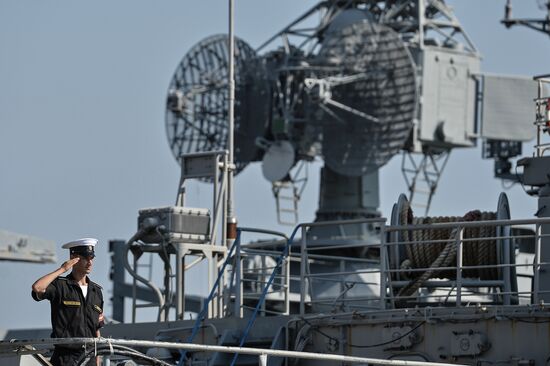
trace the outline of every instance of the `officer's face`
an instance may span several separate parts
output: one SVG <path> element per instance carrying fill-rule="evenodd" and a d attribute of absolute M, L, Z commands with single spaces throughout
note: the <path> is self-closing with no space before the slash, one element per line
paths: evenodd
<path fill-rule="evenodd" d="M 89 256 L 89 257 L 81 255 L 76 255 L 74 256 L 80 258 L 80 260 L 75 264 L 73 268 L 77 271 L 83 273 L 90 274 L 93 266 L 93 257 Z"/>

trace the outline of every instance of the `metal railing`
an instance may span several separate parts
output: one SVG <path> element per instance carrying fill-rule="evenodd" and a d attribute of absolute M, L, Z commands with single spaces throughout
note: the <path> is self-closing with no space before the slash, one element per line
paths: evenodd
<path fill-rule="evenodd" d="M 261 295 L 263 289 L 269 278 L 269 273 L 275 272 L 274 279 L 270 289 L 267 290 L 266 300 L 261 305 L 260 311 L 264 316 L 266 313 L 288 315 L 290 311 L 290 274 L 289 255 L 284 259 L 280 267 L 277 266 L 277 258 L 281 255 L 281 251 L 271 250 L 242 249 L 241 254 L 243 301 L 250 302 L 258 301 Z M 277 311 L 270 310 L 266 308 L 268 301 L 282 304 L 281 309 Z M 252 308 L 248 305 L 243 303 L 242 308 Z"/>
<path fill-rule="evenodd" d="M 235 300 L 234 316 L 242 317 L 245 309 L 255 309 L 249 305 L 245 305 L 245 301 L 255 303 L 260 307 L 261 314 L 265 315 L 272 312 L 266 309 L 266 302 L 261 300 L 264 290 L 266 299 L 281 302 L 283 307 L 282 311 L 276 313 L 285 315 L 289 314 L 290 308 L 289 302 L 290 282 L 290 257 L 283 254 L 287 245 L 288 238 L 284 233 L 268 230 L 254 228 L 238 227 L 239 238 L 242 238 L 243 233 L 266 234 L 281 237 L 280 246 L 272 242 L 262 243 L 252 243 L 245 246 L 241 245 L 242 239 L 235 242 L 236 249 L 231 272 L 227 277 L 231 279 L 228 296 L 233 296 Z M 274 276 L 270 283 L 271 291 L 266 287 L 271 276 Z M 282 257 L 281 263 L 278 265 L 278 257 Z"/>
<path fill-rule="evenodd" d="M 187 340 L 187 342 L 193 342 L 194 338 L 198 333 L 203 321 L 208 314 L 208 310 L 211 302 L 214 298 L 219 290 L 220 285 L 233 252 L 237 248 L 238 250 L 240 243 L 240 232 L 238 232 L 236 239 L 233 246 L 231 247 L 228 255 L 222 266 L 218 272 L 218 275 L 214 284 L 210 291 L 209 295 L 203 305 L 202 311 L 198 314 L 193 327 L 190 335 Z M 186 352 L 182 350 L 178 364 L 178 365 L 182 365 L 186 357 Z"/>
<path fill-rule="evenodd" d="M 542 239 L 550 237 L 550 219 L 474 221 L 417 225 L 387 226 L 384 218 L 376 218 L 299 224 L 288 239 L 277 244 L 259 243 L 242 246 L 239 239 L 235 242 L 231 283 L 235 286 L 230 292 L 235 299 L 235 315 L 241 317 L 244 307 L 243 298 L 253 299 L 255 304 L 239 343 L 239 348 L 244 345 L 257 315 L 290 314 L 291 281 L 299 281 L 299 315 L 306 315 L 306 307 L 313 311 L 334 310 L 348 311 L 378 309 L 445 303 L 460 306 L 465 303 L 516 304 L 523 298 L 524 303 L 537 304 L 542 294 L 550 293 L 550 288 L 540 288 L 540 271 L 550 263 L 541 261 Z M 308 243 L 308 229 L 331 225 L 369 225 L 370 234 L 376 233 L 375 239 L 368 242 L 359 240 L 362 234 L 352 240 L 348 237 L 322 243 L 318 239 Z M 399 255 L 414 247 L 429 250 L 436 248 L 438 259 L 428 261 L 428 266 L 403 266 L 410 257 Z M 534 244 L 533 263 L 515 263 L 515 241 L 531 239 Z M 492 252 L 492 261 L 471 264 L 474 243 L 490 243 L 483 248 Z M 522 278 L 528 279 L 527 290 L 516 288 L 516 270 L 523 268 Z M 533 227 L 531 235 L 514 235 L 510 228 L 520 225 Z M 273 312 L 266 308 L 266 299 L 284 304 L 283 312 Z M 419 239 L 413 233 L 423 230 L 429 233 L 442 232 L 447 234 Z M 297 246 L 293 239 L 300 230 L 302 235 L 299 254 L 292 253 L 292 248 Z M 300 264 L 299 276 L 291 277 L 290 268 L 292 263 Z M 285 238 L 284 234 L 261 230 L 240 228 L 238 232 L 249 231 L 279 235 Z M 256 261 L 254 266 L 243 270 L 243 263 L 252 258 Z M 363 255 L 346 256 L 340 253 L 343 249 Z M 439 261 L 439 256 L 447 251 L 450 259 Z M 236 362 L 239 352 L 236 352 L 231 364 Z M 413 288 L 407 293 L 401 291 L 405 288 Z M 244 291 L 243 286 L 251 290 Z"/>
<path fill-rule="evenodd" d="M 243 346 L 259 312 L 261 307 L 264 307 L 267 294 L 275 278 L 277 269 L 282 268 L 283 263 L 287 262 L 289 254 L 291 251 L 291 245 L 297 230 L 296 228 L 289 239 L 284 234 L 266 230 L 239 228 L 237 232 L 248 231 L 259 233 L 275 234 L 287 239 L 276 261 L 274 268 L 270 273 L 263 289 L 260 295 L 239 341 L 239 347 Z M 238 257 L 237 255 L 236 267 L 241 268 L 242 264 L 240 257 L 241 250 L 239 241 L 237 248 Z M 235 365 L 238 357 L 240 353 L 236 352 L 231 362 L 231 366 Z M 242 281 L 238 281 L 239 289 L 242 293 Z M 287 285 L 286 292 L 290 291 Z"/>
<path fill-rule="evenodd" d="M 538 304 L 543 295 L 550 293 L 550 286 L 541 287 L 540 278 L 541 269 L 550 267 L 550 262 L 541 261 L 541 249 L 544 239 L 550 236 L 542 227 L 550 224 L 550 219 L 508 220 L 479 221 L 393 226 L 385 225 L 385 218 L 300 224 L 295 231 L 301 230 L 300 250 L 291 251 L 298 243 L 288 245 L 288 252 L 282 256 L 281 266 L 263 259 L 282 255 L 283 250 L 265 250 L 260 245 L 243 252 L 243 257 L 256 256 L 256 266 L 245 271 L 243 283 L 251 289 L 246 295 L 260 299 L 259 312 L 263 315 L 274 315 L 266 308 L 265 300 L 284 302 L 284 313 L 288 314 L 289 302 L 299 301 L 299 315 L 312 311 L 343 311 L 381 309 L 437 303 L 443 303 L 459 306 L 470 303 L 503 304 Z M 370 225 L 380 239 L 371 243 L 359 243 L 356 237 L 347 244 L 329 245 L 320 245 L 317 239 L 313 246 L 307 231 L 316 227 L 331 225 Z M 451 250 L 448 258 L 435 267 L 434 260 L 423 266 L 406 265 L 408 258 L 395 253 L 405 253 L 412 248 L 435 251 L 435 258 L 440 255 L 443 249 Z M 535 244 L 531 254 L 521 253 L 524 257 L 521 262 L 515 262 L 517 242 L 527 240 Z M 435 235 L 420 240 L 410 233 L 423 231 L 428 233 L 447 233 L 447 237 Z M 296 269 L 299 264 L 299 275 L 292 276 L 288 270 L 292 265 Z M 490 251 L 489 260 L 475 258 L 486 251 Z M 519 226 L 529 230 L 523 230 L 520 235 L 510 229 Z M 345 255 L 344 251 L 363 254 Z M 260 288 L 265 296 L 261 301 Z M 368 252 L 375 255 L 362 255 Z"/>
<path fill-rule="evenodd" d="M 267 365 L 268 357 L 279 357 L 328 361 L 337 361 L 345 363 L 397 366 L 463 366 L 458 364 L 401 360 L 371 358 L 322 353 L 303 352 L 243 347 L 202 345 L 197 344 L 153 341 L 100 338 L 52 338 L 49 339 L 0 341 L 0 355 L 11 356 L 15 355 L 44 353 L 44 350 L 30 349 L 27 345 L 51 347 L 55 345 L 80 345 L 89 351 L 89 358 L 85 358 L 81 364 L 76 366 L 83 365 L 93 357 L 102 354 L 105 360 L 116 355 L 117 347 L 154 348 L 185 351 L 220 352 L 234 354 L 238 353 L 258 356 L 258 364 L 263 366 Z M 169 364 L 162 361 L 157 359 L 159 364 Z M 97 351 L 102 350 L 103 354 Z"/>
<path fill-rule="evenodd" d="M 393 235 L 394 240 L 384 243 L 385 252 L 403 250 L 415 246 L 427 249 L 437 246 L 443 246 L 451 248 L 455 254 L 447 264 L 437 267 L 416 267 L 403 268 L 403 262 L 383 266 L 383 276 L 387 281 L 387 299 L 394 304 L 399 301 L 428 302 L 451 302 L 454 298 L 454 305 L 459 306 L 466 302 L 477 303 L 518 304 L 520 298 L 529 303 L 538 303 L 540 295 L 549 292 L 540 288 L 539 279 L 541 267 L 550 263 L 540 261 L 542 239 L 550 235 L 541 232 L 542 225 L 550 225 L 550 219 L 533 219 L 529 220 L 499 220 L 433 224 L 429 225 L 419 225 L 389 226 L 384 229 L 391 235 L 417 230 L 444 231 L 453 233 L 448 239 L 433 239 L 420 241 L 405 240 L 399 235 Z M 515 263 L 516 252 L 514 243 L 520 239 L 530 239 L 535 243 L 533 263 Z M 492 250 L 496 257 L 491 264 L 473 257 L 481 251 L 471 248 L 475 245 L 485 245 L 485 250 Z M 530 226 L 533 230 L 533 235 L 512 235 L 510 229 L 517 225 Z M 521 277 L 532 278 L 532 283 L 527 285 L 527 289 L 518 289 L 516 272 L 521 268 L 523 273 Z M 416 281 L 420 281 L 410 294 L 403 294 L 402 289 Z M 491 234 L 483 236 L 471 235 L 482 228 Z M 426 272 L 432 272 L 430 276 L 422 277 Z M 467 256 L 473 264 L 468 264 L 466 260 Z M 392 258 L 399 257 L 395 253 Z M 439 288 L 439 293 L 433 290 Z"/>

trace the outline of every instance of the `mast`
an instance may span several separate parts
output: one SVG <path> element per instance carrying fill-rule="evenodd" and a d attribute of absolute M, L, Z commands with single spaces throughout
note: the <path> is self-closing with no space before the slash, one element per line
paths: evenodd
<path fill-rule="evenodd" d="M 234 110 L 235 92 L 234 69 L 234 0 L 229 0 L 229 62 L 228 83 L 229 87 L 228 130 L 228 144 L 229 155 L 226 169 L 228 169 L 228 181 L 226 225 L 226 242 L 227 248 L 231 246 L 236 238 L 236 225 L 237 221 L 235 216 L 233 200 L 234 166 Z"/>

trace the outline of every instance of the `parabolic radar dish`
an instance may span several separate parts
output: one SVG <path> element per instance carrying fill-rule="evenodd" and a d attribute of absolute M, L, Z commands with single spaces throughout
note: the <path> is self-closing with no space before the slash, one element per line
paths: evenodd
<path fill-rule="evenodd" d="M 214 35 L 198 43 L 187 53 L 178 66 L 170 83 L 167 100 L 166 121 L 167 138 L 174 156 L 178 161 L 181 154 L 227 149 L 229 92 L 228 83 L 229 62 L 228 35 Z M 249 162 L 257 159 L 258 152 L 255 143 L 256 136 L 262 136 L 268 121 L 269 99 L 269 89 L 263 64 L 257 57 L 255 51 L 243 40 L 235 37 L 235 133 L 235 160 L 237 172 L 241 171 Z"/>
<path fill-rule="evenodd" d="M 315 113 L 316 118 L 323 126 L 323 154 L 326 164 L 337 173 L 349 176 L 357 176 L 366 174 L 382 166 L 402 148 L 409 136 L 415 116 L 417 101 L 417 91 L 414 62 L 406 46 L 395 31 L 384 25 L 364 21 L 342 27 L 329 32 L 323 42 L 315 62 L 319 70 L 329 70 L 324 73 L 319 72 L 317 79 L 308 83 L 320 88 L 319 99 L 321 113 Z"/>

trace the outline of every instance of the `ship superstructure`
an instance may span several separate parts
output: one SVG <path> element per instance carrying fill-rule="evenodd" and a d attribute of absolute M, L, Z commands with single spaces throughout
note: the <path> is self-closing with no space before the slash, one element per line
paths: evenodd
<path fill-rule="evenodd" d="M 499 363 L 517 365 L 539 365 L 547 363 L 550 346 L 548 299 L 550 292 L 548 235 L 550 230 L 550 165 L 547 158 L 550 98 L 546 88 L 550 77 L 518 78 L 481 74 L 479 53 L 445 1 L 322 1 L 254 51 L 245 41 L 228 36 L 210 36 L 190 50 L 178 67 L 168 90 L 166 124 L 170 146 L 182 169 L 174 206 L 140 209 L 136 234 L 126 242 L 112 241 L 115 318 L 123 319 L 124 298 L 132 297 L 132 324 L 108 324 L 99 341 L 81 339 L 1 342 L 0 350 L 22 354 L 41 354 L 38 348 L 56 343 L 87 344 L 83 364 L 100 353 L 108 363 L 191 365 L 252 365 L 372 363 L 402 365 Z M 512 220 L 506 194 L 495 197 L 494 212 L 474 210 L 451 217 L 426 216 L 450 150 L 475 146 L 478 141 L 484 144 L 485 157 L 495 159 L 495 175 L 521 183 L 540 200 L 536 219 Z M 294 224 L 304 164 L 320 155 L 324 160 L 318 209 L 315 222 L 296 224 L 291 235 L 258 228 L 239 227 L 232 208 L 233 176 L 250 163 L 261 160 L 263 174 L 272 184 L 280 221 Z M 378 171 L 395 154 L 402 154 L 404 175 L 409 187 L 408 197 L 400 195 L 388 219 L 378 212 Z M 186 183 L 193 178 L 212 183 L 212 208 L 186 207 Z M 205 265 L 208 298 L 190 297 L 186 290 L 190 268 Z M 161 286 L 137 270 L 145 256 L 159 256 L 165 268 Z M 521 154 L 521 143 L 536 139 L 534 157 L 521 159 L 513 171 L 509 159 Z M 138 308 L 157 308 L 159 317 L 155 323 L 136 323 Z M 290 208 L 283 207 L 285 189 L 290 191 Z M 124 283 L 124 273 L 131 274 L 132 284 Z M 425 193 L 424 205 L 413 207 Z M 262 239 L 246 242 L 246 234 Z M 278 39 L 283 44 L 266 51 Z M 189 312 L 196 314 L 192 320 L 184 320 Z M 310 17 L 319 15 L 313 27 Z"/>

